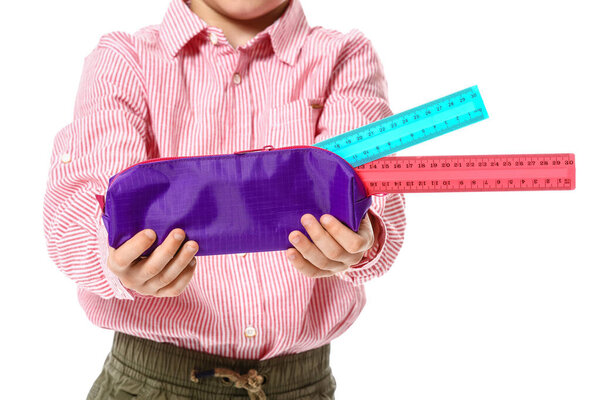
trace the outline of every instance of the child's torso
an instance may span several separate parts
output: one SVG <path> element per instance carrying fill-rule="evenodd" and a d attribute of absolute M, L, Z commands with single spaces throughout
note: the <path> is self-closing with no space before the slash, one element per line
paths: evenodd
<path fill-rule="evenodd" d="M 167 59 L 154 49 L 155 45 L 144 43 L 139 47 L 139 60 L 147 95 L 147 104 L 150 117 L 149 131 L 156 142 L 152 157 L 160 157 L 230 153 L 240 150 L 260 148 L 268 144 L 276 147 L 314 143 L 317 123 L 322 107 L 331 73 L 337 57 L 334 51 L 308 57 L 300 54 L 296 65 L 290 66 L 278 60 L 266 41 L 260 42 L 246 52 L 234 50 L 230 45 L 213 45 L 210 40 L 194 38 L 177 58 Z"/>

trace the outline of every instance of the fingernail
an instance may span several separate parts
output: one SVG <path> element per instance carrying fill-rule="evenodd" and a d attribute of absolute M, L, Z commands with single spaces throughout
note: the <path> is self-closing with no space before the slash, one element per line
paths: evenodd
<path fill-rule="evenodd" d="M 148 229 L 144 231 L 144 233 L 148 238 L 153 239 L 154 237 L 154 232 L 152 230 Z"/>
<path fill-rule="evenodd" d="M 288 258 L 291 260 L 293 260 L 297 257 L 293 254 L 289 254 L 291 255 L 288 255 Z"/>
<path fill-rule="evenodd" d="M 174 233 L 174 238 L 177 240 L 181 240 L 185 237 L 184 236 L 182 233 L 178 232 L 175 232 L 177 233 Z"/>
<path fill-rule="evenodd" d="M 298 243 L 300 239 L 299 236 L 294 236 L 291 241 L 292 241 L 293 244 L 297 244 Z"/>
<path fill-rule="evenodd" d="M 323 222 L 326 223 L 326 224 L 331 222 L 332 220 L 331 216 L 327 215 L 326 215 L 324 216 L 323 217 Z"/>

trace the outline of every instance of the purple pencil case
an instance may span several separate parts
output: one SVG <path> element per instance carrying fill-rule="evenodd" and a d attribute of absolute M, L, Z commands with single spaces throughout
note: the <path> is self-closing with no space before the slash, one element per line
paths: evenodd
<path fill-rule="evenodd" d="M 157 240 L 141 256 L 148 256 L 176 227 L 186 231 L 185 241 L 194 239 L 199 245 L 198 255 L 210 255 L 284 250 L 291 247 L 287 236 L 296 229 L 311 239 L 300 221 L 302 215 L 309 213 L 317 218 L 326 213 L 334 216 L 356 233 L 372 202 L 354 168 L 345 160 L 333 152 L 313 146 L 297 146 L 277 148 L 267 146 L 262 149 L 243 151 L 232 154 L 162 158 L 145 161 L 132 165 L 110 178 L 106 196 L 96 196 L 102 208 L 102 220 L 107 230 L 109 245 L 116 248 L 143 229 L 151 228 L 157 233 Z"/>

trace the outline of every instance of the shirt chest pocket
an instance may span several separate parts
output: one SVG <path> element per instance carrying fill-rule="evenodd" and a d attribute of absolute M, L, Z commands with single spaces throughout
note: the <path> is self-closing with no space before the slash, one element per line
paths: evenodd
<path fill-rule="evenodd" d="M 324 99 L 320 97 L 307 98 L 305 97 L 266 110 L 259 115 L 257 121 L 257 142 L 255 147 L 262 147 L 266 145 L 271 145 L 275 147 L 281 147 L 299 145 L 310 145 L 314 144 L 317 122 L 323 108 L 323 103 Z"/>

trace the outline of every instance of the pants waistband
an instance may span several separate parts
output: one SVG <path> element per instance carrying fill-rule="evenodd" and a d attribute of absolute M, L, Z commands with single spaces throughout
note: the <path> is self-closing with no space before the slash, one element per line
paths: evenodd
<path fill-rule="evenodd" d="M 194 389 L 202 385 L 203 390 L 211 390 L 217 393 L 228 394 L 239 393 L 240 386 L 231 387 L 234 383 L 229 375 L 223 375 L 224 370 L 234 371 L 241 375 L 246 374 L 252 369 L 264 378 L 260 388 L 266 392 L 277 393 L 290 391 L 328 379 L 331 372 L 329 363 L 330 347 L 329 343 L 318 348 L 299 353 L 279 356 L 265 360 L 237 359 L 225 357 L 178 347 L 169 343 L 161 343 L 129 335 L 119 332 L 115 332 L 111 355 L 132 373 L 136 373 L 148 378 L 185 388 Z M 194 380 L 194 372 L 216 370 L 220 375 L 201 377 L 199 373 Z M 249 396 L 258 399 L 263 397 Z"/>

